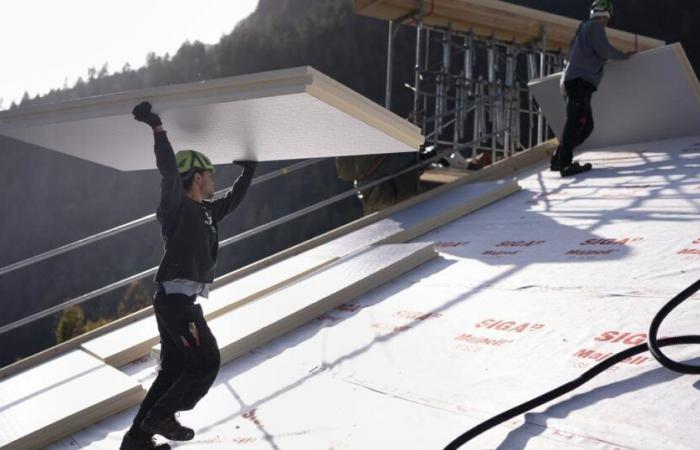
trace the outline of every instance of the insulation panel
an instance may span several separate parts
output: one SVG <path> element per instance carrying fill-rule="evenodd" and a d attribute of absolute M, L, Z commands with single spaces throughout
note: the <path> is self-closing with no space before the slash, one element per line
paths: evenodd
<path fill-rule="evenodd" d="M 588 149 L 666 139 L 678 138 L 700 134 L 700 85 L 680 44 L 674 44 L 634 55 L 630 60 L 607 63 L 605 74 L 597 92 L 593 93 L 592 104 L 595 127 L 593 133 L 581 148 Z M 561 139 L 566 119 L 566 104 L 560 88 L 561 72 L 542 79 L 532 81 L 529 86 L 554 133 Z"/>
<path fill-rule="evenodd" d="M 174 149 L 196 149 L 208 155 L 214 164 L 225 164 L 246 159 L 261 161 L 299 159 L 348 155 L 395 153 L 417 151 L 423 141 L 420 129 L 310 67 L 300 67 L 291 69 L 93 97 L 80 100 L 0 112 L 0 134 L 124 171 L 154 169 L 153 140 L 150 128 L 134 121 L 130 111 L 139 101 L 148 100 L 154 105 L 154 111 L 160 114 Z"/>
<path fill-rule="evenodd" d="M 76 350 L 44 363 L 0 382 L 0 449 L 17 450 L 39 448 L 141 402 L 145 392 L 140 383 L 82 351 Z"/>

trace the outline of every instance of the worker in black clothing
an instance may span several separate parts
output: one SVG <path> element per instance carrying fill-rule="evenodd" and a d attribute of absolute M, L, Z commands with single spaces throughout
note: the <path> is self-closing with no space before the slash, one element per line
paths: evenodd
<path fill-rule="evenodd" d="M 224 197 L 214 200 L 213 165 L 205 155 L 193 150 L 184 150 L 174 154 L 159 116 L 152 112 L 149 102 L 142 102 L 132 110 L 135 120 L 148 124 L 154 130 L 156 163 L 161 176 L 161 196 L 157 213 L 165 246 L 165 253 L 155 277 L 158 286 L 153 305 L 161 340 L 160 369 L 121 445 L 121 450 L 144 449 L 170 450 L 169 444 L 156 445 L 153 436 L 158 434 L 170 440 L 183 441 L 194 439 L 194 431 L 177 423 L 176 412 L 192 409 L 207 392 L 216 378 L 221 363 L 218 345 L 205 320 L 201 307 L 195 303 L 197 296 L 208 297 L 208 284 L 213 282 L 218 249 L 217 224 L 240 204 L 251 183 L 257 163 L 249 161 L 234 162 L 243 167 L 243 173 Z"/>
<path fill-rule="evenodd" d="M 603 76 L 605 63 L 609 60 L 627 60 L 634 52 L 624 53 L 611 45 L 607 39 L 605 28 L 613 13 L 613 6 L 610 0 L 595 0 L 591 8 L 590 19 L 581 24 L 573 41 L 568 57 L 568 62 L 562 80 L 562 89 L 567 101 L 567 118 L 561 142 L 551 159 L 550 170 L 559 171 L 562 177 L 571 176 L 591 170 L 592 166 L 588 164 L 583 165 L 573 161 L 573 150 L 589 137 L 594 127 L 591 105 L 592 96 L 600 83 Z"/>

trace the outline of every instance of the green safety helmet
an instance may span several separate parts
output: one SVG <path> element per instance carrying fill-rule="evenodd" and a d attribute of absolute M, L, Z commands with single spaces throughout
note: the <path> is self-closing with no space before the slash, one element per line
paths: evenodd
<path fill-rule="evenodd" d="M 181 175 L 185 174 L 193 170 L 214 171 L 214 167 L 209 158 L 203 154 L 194 150 L 181 150 L 176 153 L 175 157 L 178 168 Z"/>
<path fill-rule="evenodd" d="M 595 0 L 591 7 L 590 18 L 605 17 L 609 18 L 613 16 L 613 5 L 611 0 Z"/>

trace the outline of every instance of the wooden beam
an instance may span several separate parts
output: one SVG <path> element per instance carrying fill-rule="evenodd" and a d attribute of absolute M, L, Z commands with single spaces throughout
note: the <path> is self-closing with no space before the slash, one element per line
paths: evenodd
<path fill-rule="evenodd" d="M 467 171 L 452 169 L 431 169 L 424 172 L 420 177 L 421 181 L 429 183 L 446 184 L 454 181 L 468 175 Z"/>
<path fill-rule="evenodd" d="M 425 23 L 432 26 L 445 27 L 449 24 L 455 29 L 461 31 L 472 31 L 477 35 L 484 37 L 494 37 L 499 40 L 520 43 L 534 42 L 539 45 L 543 28 L 547 29 L 548 50 L 567 49 L 580 24 L 578 20 L 496 0 L 426 0 L 426 10 Z M 358 14 L 385 20 L 396 20 L 417 9 L 419 0 L 354 0 L 354 10 Z M 637 43 L 640 51 L 663 46 L 663 41 L 618 30 L 608 28 L 608 37 L 612 44 L 624 51 L 635 51 Z M 406 19 L 402 23 L 415 25 L 415 19 Z"/>

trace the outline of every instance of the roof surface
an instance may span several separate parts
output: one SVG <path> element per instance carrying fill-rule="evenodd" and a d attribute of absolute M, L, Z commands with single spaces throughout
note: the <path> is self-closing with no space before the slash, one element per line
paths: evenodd
<path fill-rule="evenodd" d="M 644 341 L 651 317 L 667 300 L 695 280 L 700 272 L 700 248 L 697 224 L 700 217 L 700 137 L 588 151 L 580 160 L 593 162 L 595 169 L 584 177 L 563 179 L 539 165 L 519 174 L 522 191 L 416 239 L 416 242 L 437 241 L 440 257 L 222 367 L 214 387 L 194 411 L 182 413 L 180 420 L 196 429 L 198 437 L 181 448 L 302 449 L 438 449 L 480 421 L 572 379 L 608 355 Z M 665 371 L 647 354 L 617 366 L 566 397 L 485 434 L 466 448 L 535 449 L 589 448 L 616 449 L 696 448 L 700 429 L 687 425 L 700 406 L 697 379 Z M 132 408 L 53 445 L 51 449 L 115 448 L 136 412 Z M 700 318 L 697 300 L 693 299 L 662 327 L 661 335 L 693 334 Z M 152 381 L 156 362 L 146 359 L 121 369 L 147 385 Z M 668 351 L 675 358 L 691 359 L 698 351 L 688 347 Z"/>

